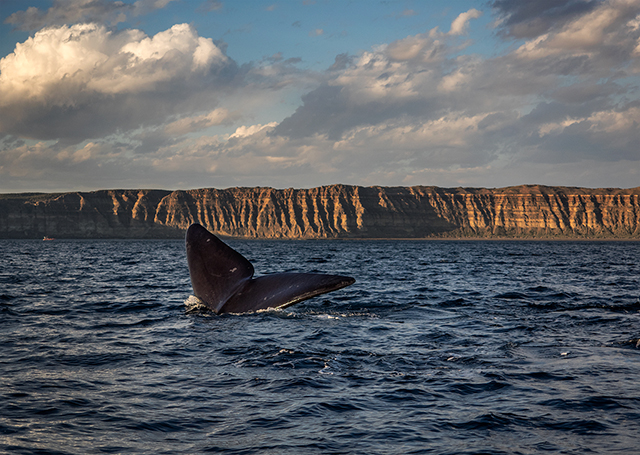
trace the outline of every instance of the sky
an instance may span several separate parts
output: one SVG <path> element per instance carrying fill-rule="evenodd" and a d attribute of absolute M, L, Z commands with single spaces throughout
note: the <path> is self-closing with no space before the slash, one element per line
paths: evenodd
<path fill-rule="evenodd" d="M 525 184 L 628 188 L 640 186 L 640 0 L 429 0 L 122 0 L 0 0 L 0 193 L 88 191 L 102 189 L 174 189 L 246 187 L 305 188 L 334 184 L 497 188 Z"/>

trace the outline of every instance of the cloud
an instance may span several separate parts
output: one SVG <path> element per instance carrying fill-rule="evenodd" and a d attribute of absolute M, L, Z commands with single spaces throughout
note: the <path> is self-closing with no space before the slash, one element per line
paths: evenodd
<path fill-rule="evenodd" d="M 418 13 L 412 9 L 404 9 L 400 14 L 400 16 L 405 17 L 414 16 L 418 15 Z"/>
<path fill-rule="evenodd" d="M 591 7 L 582 14 L 563 19 L 561 26 L 548 27 L 547 32 L 527 41 L 517 49 L 516 54 L 520 59 L 556 61 L 581 58 L 589 59 L 589 64 L 574 68 L 570 71 L 594 73 L 609 73 L 612 66 L 619 66 L 633 62 L 635 50 L 640 40 L 640 29 L 637 25 L 640 8 L 640 0 L 611 0 Z"/>
<path fill-rule="evenodd" d="M 221 1 L 217 0 L 205 0 L 207 1 L 203 2 L 199 9 L 199 11 L 203 11 L 207 12 L 216 11 L 223 9 L 224 5 Z"/>
<path fill-rule="evenodd" d="M 50 8 L 43 10 L 32 6 L 23 11 L 15 12 L 5 19 L 5 23 L 12 24 L 22 30 L 37 30 L 47 26 L 59 26 L 72 23 L 89 22 L 117 24 L 126 20 L 128 16 L 139 16 L 164 7 L 173 0 L 139 0 L 132 4 L 125 3 L 121 1 L 103 0 L 55 0 Z"/>
<path fill-rule="evenodd" d="M 390 43 L 385 49 L 385 56 L 396 61 L 420 60 L 423 62 L 428 62 L 437 63 L 442 61 L 446 47 L 441 35 L 436 29 L 432 29 L 429 33 L 410 36 Z"/>
<path fill-rule="evenodd" d="M 156 10 L 165 8 L 169 3 L 177 0 L 137 0 L 133 5 L 133 15 L 138 16 L 148 14 Z"/>
<path fill-rule="evenodd" d="M 76 182 L 81 186 L 95 189 L 95 185 L 107 187 L 116 184 L 120 178 L 124 179 L 131 178 L 136 170 L 130 167 L 131 161 L 119 146 L 102 142 L 87 142 L 80 147 L 70 146 L 63 146 L 46 142 L 38 142 L 31 144 L 24 144 L 14 147 L 6 147 L 0 148 L 0 174 L 5 184 L 28 190 L 36 185 L 43 190 L 55 190 L 56 182 Z"/>
<path fill-rule="evenodd" d="M 411 9 L 405 9 L 402 11 L 397 13 L 391 14 L 388 16 L 396 19 L 414 16 L 417 16 L 418 14 L 415 10 Z"/>
<path fill-rule="evenodd" d="M 404 172 L 413 175 L 420 169 L 447 172 L 464 169 L 498 169 L 515 162 L 562 163 L 640 161 L 637 146 L 640 132 L 637 101 L 632 101 L 638 88 L 628 77 L 637 67 L 636 47 L 640 41 L 640 1 L 611 0 L 588 8 L 565 10 L 560 23 L 546 25 L 547 33 L 532 38 L 510 52 L 491 58 L 460 54 L 455 36 L 464 32 L 469 20 L 480 15 L 473 9 L 454 19 L 450 32 L 445 35 L 436 29 L 389 43 L 347 61 L 341 56 L 322 85 L 302 97 L 302 106 L 276 126 L 271 134 L 297 140 L 326 141 L 326 146 L 345 153 L 344 167 L 349 168 L 350 157 L 359 157 L 351 164 L 366 175 L 382 175 L 385 167 L 397 177 Z"/>
<path fill-rule="evenodd" d="M 349 56 L 347 53 L 343 53 L 337 55 L 334 60 L 334 62 L 329 68 L 330 71 L 341 71 L 346 69 L 349 64 L 353 61 L 353 57 Z"/>
<path fill-rule="evenodd" d="M 456 17 L 456 19 L 452 22 L 449 34 L 452 35 L 462 35 L 467 33 L 468 24 L 471 19 L 479 18 L 483 13 L 475 9 L 471 9 L 466 12 L 462 13 Z"/>
<path fill-rule="evenodd" d="M 539 1 L 503 0 L 495 0 L 491 4 L 499 18 L 499 26 L 503 35 L 514 38 L 525 38 L 529 39 L 537 37 L 557 28 L 561 28 L 568 22 L 584 16 L 600 5 L 602 1 L 596 0 L 561 0 Z"/>
<path fill-rule="evenodd" d="M 229 136 L 229 139 L 238 138 L 243 138 L 256 135 L 256 134 L 261 132 L 267 129 L 272 129 L 277 123 L 273 122 L 265 125 L 257 124 L 259 125 L 243 126 L 238 127 L 234 133 Z"/>
<path fill-rule="evenodd" d="M 77 186 L 189 188 L 203 186 L 261 185 L 307 187 L 331 183 L 434 185 L 502 186 L 526 183 L 577 185 L 595 185 L 636 186 L 640 166 L 640 107 L 637 77 L 640 72 L 640 0 L 529 2 L 504 1 L 492 3 L 501 23 L 497 26 L 500 37 L 516 41 L 502 53 L 490 57 L 463 52 L 469 41 L 464 35 L 470 20 L 480 15 L 475 9 L 464 12 L 453 19 L 449 33 L 432 29 L 354 54 L 340 54 L 325 72 L 302 71 L 280 53 L 240 68 L 213 41 L 199 36 L 190 26 L 180 25 L 150 37 L 137 30 L 116 31 L 92 24 L 46 28 L 16 47 L 16 51 L 0 61 L 0 130 L 5 136 L 0 142 L 0 182 L 5 186 L 58 190 L 59 181 L 78 181 Z M 274 121 L 272 108 L 290 100 L 297 89 L 303 91 L 296 112 L 280 110 L 282 121 Z M 102 180 L 107 172 L 121 180 Z"/>
<path fill-rule="evenodd" d="M 364 125 L 373 125 L 406 117 L 421 120 L 437 117 L 440 109 L 454 109 L 453 100 L 445 100 L 438 87 L 442 84 L 454 86 L 454 74 L 445 74 L 450 68 L 446 53 L 451 50 L 437 31 L 408 37 L 380 47 L 376 51 L 362 53 L 357 59 L 349 59 L 345 56 L 339 56 L 337 68 L 345 68 L 341 71 L 333 71 L 325 83 L 302 97 L 303 104 L 289 117 L 283 120 L 275 129 L 275 133 L 298 138 L 311 136 L 315 134 L 325 134 L 332 139 L 338 140 L 348 129 Z M 458 69 L 460 76 L 469 71 L 466 66 Z M 467 61 L 467 65 L 472 66 L 471 61 Z"/>
<path fill-rule="evenodd" d="M 217 125 L 230 125 L 241 117 L 237 112 L 233 113 L 225 108 L 219 108 L 204 114 L 182 118 L 169 123 L 164 127 L 164 131 L 167 135 L 178 136 L 202 130 Z"/>
<path fill-rule="evenodd" d="M 157 124 L 174 115 L 201 110 L 214 104 L 220 92 L 229 89 L 237 70 L 236 65 L 209 39 L 201 37 L 188 24 L 179 24 L 150 38 L 140 31 L 130 29 L 117 32 L 96 24 L 75 24 L 77 25 L 45 28 L 23 43 L 18 43 L 14 52 L 0 60 L 0 133 L 18 135 L 31 138 L 80 140 L 137 128 L 142 125 Z"/>

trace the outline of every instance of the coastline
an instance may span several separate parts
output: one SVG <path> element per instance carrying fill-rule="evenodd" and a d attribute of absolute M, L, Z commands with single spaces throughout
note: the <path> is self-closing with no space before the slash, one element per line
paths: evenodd
<path fill-rule="evenodd" d="M 45 237 L 60 239 L 181 239 L 187 227 L 196 221 L 224 239 L 315 240 L 417 240 L 438 241 L 471 240 L 615 241 L 640 240 L 640 188 L 622 189 L 617 188 L 597 189 L 532 185 L 492 189 L 482 188 L 443 188 L 428 186 L 402 187 L 365 187 L 346 185 L 332 185 L 308 189 L 245 188 L 177 190 L 104 190 L 89 192 L 0 194 L 0 239 L 41 239 Z"/>

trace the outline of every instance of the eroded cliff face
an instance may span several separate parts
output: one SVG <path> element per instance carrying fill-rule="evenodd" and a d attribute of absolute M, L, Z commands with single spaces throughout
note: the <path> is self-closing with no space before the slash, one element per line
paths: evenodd
<path fill-rule="evenodd" d="M 108 190 L 84 193 L 0 195 L 0 238 L 40 238 L 46 236 L 61 238 L 180 238 L 191 223 L 197 222 L 221 236 L 248 238 L 482 238 L 605 238 L 640 239 L 640 189 L 594 189 L 536 186 L 523 186 L 498 189 L 418 187 L 366 187 L 334 185 L 310 189 L 234 188 L 179 191 L 147 190 Z"/>

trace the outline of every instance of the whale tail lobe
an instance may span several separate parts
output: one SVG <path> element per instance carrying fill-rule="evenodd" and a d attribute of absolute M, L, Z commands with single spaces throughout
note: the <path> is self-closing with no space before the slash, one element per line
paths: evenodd
<path fill-rule="evenodd" d="M 271 308 L 283 308 L 313 297 L 345 287 L 354 283 L 355 279 L 346 276 L 310 273 L 279 273 L 253 278 L 254 268 L 249 261 L 199 224 L 192 224 L 188 229 L 186 235 L 186 245 L 187 259 L 194 295 L 204 302 L 210 309 L 217 313 L 242 313 Z"/>

